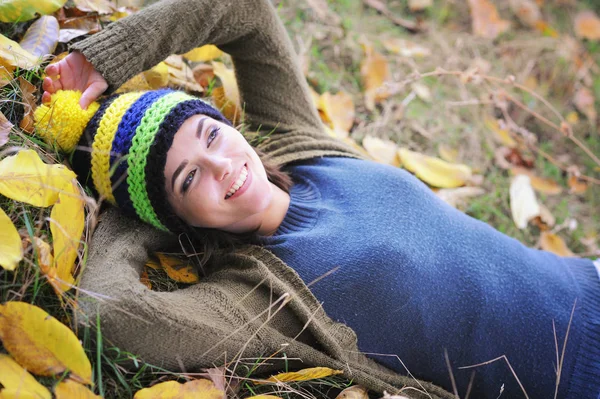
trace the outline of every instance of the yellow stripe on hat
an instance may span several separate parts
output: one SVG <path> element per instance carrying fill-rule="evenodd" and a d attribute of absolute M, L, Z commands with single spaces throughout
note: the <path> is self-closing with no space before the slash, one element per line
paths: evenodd
<path fill-rule="evenodd" d="M 113 204 L 117 203 L 116 202 L 112 192 L 112 188 L 109 171 L 110 171 L 110 155 L 114 138 L 123 116 L 132 104 L 144 93 L 142 92 L 132 92 L 121 95 L 114 100 L 106 110 L 100 122 L 92 145 L 91 162 L 92 179 L 95 187 L 99 194 Z"/>

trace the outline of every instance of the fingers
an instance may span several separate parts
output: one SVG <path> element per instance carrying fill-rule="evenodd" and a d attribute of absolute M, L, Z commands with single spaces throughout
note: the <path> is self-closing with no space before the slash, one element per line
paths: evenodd
<path fill-rule="evenodd" d="M 101 81 L 99 82 L 95 82 L 90 85 L 84 92 L 80 100 L 80 105 L 83 109 L 87 109 L 88 106 L 93 102 L 107 89 L 108 85 L 106 81 Z"/>
<path fill-rule="evenodd" d="M 60 62 L 57 63 L 48 65 L 45 69 L 46 74 L 51 77 L 55 77 L 59 75 L 60 73 Z"/>
<path fill-rule="evenodd" d="M 51 99 L 51 93 L 47 92 L 49 91 L 44 91 L 43 95 L 42 96 L 42 102 L 43 104 L 47 104 L 50 103 Z"/>

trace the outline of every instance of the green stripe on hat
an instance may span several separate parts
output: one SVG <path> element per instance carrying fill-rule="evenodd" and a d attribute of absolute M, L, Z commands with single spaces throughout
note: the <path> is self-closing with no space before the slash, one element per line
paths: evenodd
<path fill-rule="evenodd" d="M 191 100 L 195 98 L 182 92 L 172 92 L 158 99 L 145 113 L 138 127 L 134 136 L 127 160 L 128 164 L 128 175 L 127 179 L 129 194 L 134 207 L 141 220 L 152 225 L 161 230 L 165 231 L 169 231 L 159 220 L 154 210 L 147 194 L 145 169 L 150 148 L 162 122 L 169 113 L 177 104 L 187 100 Z"/>

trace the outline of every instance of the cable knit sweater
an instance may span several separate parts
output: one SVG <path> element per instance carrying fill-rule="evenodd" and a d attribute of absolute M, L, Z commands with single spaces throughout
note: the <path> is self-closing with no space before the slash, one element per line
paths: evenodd
<path fill-rule="evenodd" d="M 100 315 L 103 336 L 111 343 L 140 356 L 146 361 L 175 370 L 195 371 L 200 368 L 226 363 L 234 368 L 238 359 L 264 359 L 260 370 L 269 371 L 287 364 L 294 367 L 327 366 L 343 370 L 346 376 L 374 391 L 400 392 L 405 396 L 417 398 L 453 398 L 452 394 L 430 382 L 417 380 L 389 362 L 385 367 L 358 352 L 356 333 L 344 324 L 332 320 L 307 286 L 311 268 L 301 268 L 297 272 L 265 247 L 252 245 L 219 254 L 207 269 L 200 283 L 174 292 L 152 292 L 138 280 L 149 251 L 173 247 L 179 240 L 152 230 L 147 226 L 124 218 L 114 209 L 103 214 L 91 244 L 87 263 L 80 282 L 82 296 L 81 307 L 93 321 Z M 266 0 L 163 0 L 72 46 L 83 54 L 107 80 L 110 93 L 135 74 L 151 67 L 173 53 L 183 53 L 203 44 L 214 43 L 232 56 L 247 122 L 251 129 L 274 132 L 261 148 L 276 163 L 297 168 L 316 166 L 315 162 L 331 162 L 329 157 L 360 158 L 360 154 L 324 134 L 288 37 L 271 4 Z M 412 325 L 419 332 L 424 354 L 440 334 L 427 320 L 438 319 L 437 326 L 451 331 L 464 323 L 435 311 L 452 298 L 445 296 L 436 297 L 447 275 L 423 273 L 419 279 L 417 273 L 397 290 L 398 302 L 394 319 L 400 324 Z M 387 329 L 388 321 L 382 319 L 378 326 L 389 341 L 401 347 L 416 343 L 416 337 Z M 435 230 L 438 223 L 431 226 L 429 242 L 436 241 L 437 245 L 425 249 L 438 259 L 447 259 L 438 251 L 444 242 L 444 232 Z M 595 306 L 589 296 L 578 298 L 576 316 L 578 324 Z M 379 297 L 365 296 L 361 304 L 346 309 L 351 313 L 371 312 Z M 433 288 L 426 304 L 408 301 L 420 286 Z M 583 330 L 568 341 L 579 352 L 588 350 Z M 343 247 L 345 234 L 361 234 L 343 229 L 328 232 L 328 241 L 335 240 Z M 359 324 L 352 325 L 346 315 L 334 315 L 360 332 L 359 345 L 369 337 Z M 430 193 L 403 175 L 397 184 L 414 184 L 423 195 L 420 201 L 431 200 Z M 411 252 L 407 246 L 406 259 L 400 259 L 396 266 L 425 256 L 422 250 Z M 292 217 L 302 185 L 296 185 L 292 192 L 292 205 L 285 221 Z M 312 255 L 311 248 L 297 247 L 296 255 Z M 329 195 L 327 178 L 317 192 Z M 390 275 L 370 282 L 394 281 L 400 278 Z M 429 212 L 454 215 L 453 211 L 427 208 Z M 361 256 L 367 256 L 378 246 L 365 246 Z M 425 371 L 418 372 L 427 381 L 438 377 Z M 344 295 L 344 302 L 359 294 L 352 290 Z M 378 265 L 372 264 L 364 272 L 378 273 Z M 372 211 L 376 204 L 364 203 L 365 211 Z M 333 299 L 322 297 L 326 307 L 332 306 Z M 468 252 L 455 248 L 454 252 L 468 257 Z M 368 280 L 358 288 L 371 290 Z M 598 334 L 597 324 L 586 328 Z M 453 237 L 452 242 L 461 245 L 461 237 Z M 433 382 L 448 386 L 446 378 Z M 455 287 L 459 292 L 467 292 L 469 287 Z M 448 347 L 455 367 L 454 349 Z M 373 164 L 357 160 L 367 169 Z M 339 206 L 351 198 L 338 198 Z M 557 326 L 558 334 L 565 332 L 562 324 Z M 578 261 L 589 271 L 588 261 Z M 327 215 L 325 206 L 317 214 Z M 487 294 L 476 292 L 488 302 Z M 319 283 L 314 287 L 321 298 Z M 380 227 L 390 229 L 387 221 Z M 421 362 L 431 361 L 423 356 Z"/>

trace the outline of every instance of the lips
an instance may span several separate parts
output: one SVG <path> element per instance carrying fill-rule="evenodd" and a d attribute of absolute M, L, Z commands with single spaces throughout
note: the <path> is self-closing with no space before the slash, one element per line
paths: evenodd
<path fill-rule="evenodd" d="M 251 180 L 250 177 L 250 172 L 246 164 L 244 164 L 240 171 L 240 172 L 236 180 L 232 184 L 229 189 L 225 197 L 226 200 L 241 195 L 245 191 Z"/>

